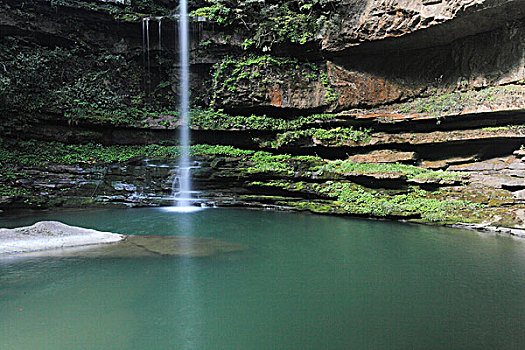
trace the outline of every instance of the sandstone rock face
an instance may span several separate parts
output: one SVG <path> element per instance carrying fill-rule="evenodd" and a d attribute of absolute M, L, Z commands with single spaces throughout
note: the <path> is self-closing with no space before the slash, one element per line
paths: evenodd
<path fill-rule="evenodd" d="M 321 111 L 330 112 L 338 112 L 360 107 L 374 107 L 406 100 L 420 96 L 424 97 L 439 93 L 468 90 L 513 83 L 522 83 L 525 78 L 525 24 L 521 19 L 502 27 L 468 37 L 461 37 L 449 43 L 438 46 L 430 40 L 428 48 L 386 49 L 376 52 L 367 52 L 362 50 L 348 51 L 343 54 L 328 56 L 324 62 L 318 64 L 320 74 L 314 79 L 307 75 L 296 74 L 303 69 L 301 64 L 292 67 L 282 66 L 274 70 L 262 69 L 255 77 L 251 69 L 241 70 L 236 73 L 252 77 L 228 89 L 216 91 L 216 97 L 220 106 L 234 113 L 242 113 L 257 112 L 265 109 L 293 110 L 308 113 Z M 232 78 L 233 74 L 229 74 L 219 81 L 219 85 Z M 382 45 L 380 41 L 369 45 Z"/>
<path fill-rule="evenodd" d="M 359 163 L 394 163 L 401 162 L 399 163 L 407 162 L 411 163 L 417 159 L 417 155 L 413 152 L 403 152 L 392 150 L 377 150 L 379 151 L 374 151 L 367 154 L 361 154 L 350 156 L 348 160 Z"/>
<path fill-rule="evenodd" d="M 340 27 L 323 37 L 322 45 L 323 49 L 332 52 L 340 51 L 350 47 L 354 47 L 364 43 L 405 36 L 425 29 L 439 27 L 445 24 L 451 28 L 446 31 L 438 30 L 432 34 L 433 41 L 424 42 L 423 38 L 430 38 L 424 34 L 417 43 L 418 47 L 427 47 L 450 42 L 460 37 L 481 33 L 498 27 L 507 22 L 523 16 L 524 12 L 523 1 L 481 0 L 370 0 L 366 1 L 342 1 L 337 10 L 341 15 Z M 417 46 L 413 42 L 412 47 Z"/>
<path fill-rule="evenodd" d="M 261 113 L 265 108 L 276 114 L 285 111 L 302 113 L 344 111 L 352 108 L 377 106 L 444 91 L 463 90 L 523 81 L 525 53 L 525 0 L 370 0 L 366 1 L 342 1 L 332 10 L 334 17 L 330 29 L 319 34 L 318 40 L 307 48 L 294 46 L 280 48 L 278 56 L 299 58 L 299 66 L 306 62 L 315 63 L 323 75 L 315 77 L 298 76 L 296 65 L 284 66 L 277 70 L 263 70 L 236 85 L 220 91 L 211 91 L 211 66 L 232 53 L 236 58 L 247 54 L 239 47 L 244 41 L 242 36 L 231 29 L 227 32 L 219 26 L 206 25 L 195 37 L 214 44 L 199 47 L 199 40 L 194 40 L 192 53 L 193 71 L 193 87 L 205 103 L 209 103 L 214 93 L 217 106 L 235 113 Z M 62 6 L 58 11 L 46 1 L 35 1 L 34 8 L 26 9 L 13 0 L 0 7 L 1 36 L 23 36 L 41 44 L 72 48 L 82 43 L 94 49 L 105 48 L 113 54 L 127 55 L 129 61 L 140 61 L 142 52 L 142 30 L 140 21 L 127 21 L 117 20 L 106 13 Z M 152 23 L 150 42 L 152 46 L 150 79 L 157 82 L 171 80 L 173 93 L 177 93 L 177 75 L 170 73 L 169 77 L 158 75 L 162 62 L 155 60 L 158 50 L 157 22 Z M 172 40 L 164 40 L 162 46 L 163 58 L 177 62 L 177 49 Z M 175 36 L 175 24 L 166 19 L 162 34 L 166 38 Z M 237 74 L 254 73 L 243 70 Z M 224 79 L 229 80 L 233 75 L 227 74 Z M 24 17 L 18 13 L 28 11 Z"/>
<path fill-rule="evenodd" d="M 525 0 L 346 0 L 323 2 L 335 4 L 323 32 L 303 45 L 292 42 L 272 46 L 243 48 L 247 33 L 240 27 L 212 24 L 196 34 L 192 54 L 193 86 L 192 97 L 205 107 L 225 110 L 212 116 L 226 120 L 221 124 L 204 118 L 192 135 L 195 144 L 228 145 L 252 151 L 266 149 L 278 158 L 265 153 L 256 161 L 238 150 L 199 158 L 201 167 L 193 172 L 195 188 L 218 205 L 289 208 L 325 213 L 372 215 L 418 218 L 414 211 L 389 210 L 388 198 L 398 195 L 414 196 L 413 188 L 433 190 L 420 199 L 471 201 L 485 206 L 467 209 L 473 214 L 467 220 L 499 222 L 498 225 L 525 226 L 523 151 L 517 151 L 525 142 L 523 115 L 525 108 Z M 99 143 L 105 145 L 174 144 L 178 125 L 172 113 L 161 112 L 161 108 L 172 110 L 175 104 L 157 103 L 153 114 L 126 122 L 138 102 L 155 101 L 177 93 L 177 46 L 171 38 L 175 36 L 175 22 L 163 21 L 163 46 L 159 45 L 157 18 L 150 23 L 151 63 L 147 68 L 140 18 L 129 20 L 87 7 L 51 6 L 49 1 L 35 0 L 30 7 L 17 0 L 6 0 L 0 6 L 0 38 L 28 43 L 26 54 L 45 47 L 69 54 L 72 62 L 93 54 L 92 76 L 101 78 L 90 85 L 83 78 L 85 72 L 62 87 L 63 75 L 51 92 L 90 90 L 98 86 L 111 86 L 108 96 L 118 91 L 124 110 L 114 111 L 97 106 L 98 115 L 66 115 L 66 111 L 83 113 L 64 105 L 35 104 L 33 113 L 21 113 L 15 104 L 0 113 L 1 138 L 16 140 L 31 139 L 69 143 Z M 31 150 L 0 159 L 10 172 L 0 174 L 0 209 L 16 207 L 138 206 L 170 205 L 175 165 L 172 159 L 154 161 L 139 159 L 111 164 L 85 158 L 74 166 L 31 162 Z M 138 256 L 171 255 L 162 248 L 163 239 L 150 239 L 151 249 L 144 249 L 138 239 L 117 253 L 98 247 L 108 256 Z M 119 71 L 103 65 L 106 56 L 117 55 L 134 74 L 117 77 L 120 87 L 106 80 L 106 73 Z M 360 171 L 322 171 L 330 161 L 347 159 L 366 165 Z M 343 190 L 368 199 L 358 205 L 346 207 L 352 196 L 333 197 Z M 370 193 L 386 200 L 368 214 L 360 209 L 371 201 Z M 17 62 L 0 71 L 0 83 L 17 81 L 3 78 L 3 73 L 16 72 Z M 39 86 L 29 84 L 25 91 L 38 94 Z M 96 105 L 94 96 L 87 96 L 83 104 Z M 458 171 L 451 176 L 427 169 Z M 202 254 L 221 252 L 207 245 Z M 252 122 L 230 122 L 232 115 Z M 133 75 L 135 90 L 126 90 Z M 8 89 L 0 101 L 8 101 Z M 72 50 L 81 44 L 84 51 Z M 314 161 L 303 155 L 318 156 Z"/>

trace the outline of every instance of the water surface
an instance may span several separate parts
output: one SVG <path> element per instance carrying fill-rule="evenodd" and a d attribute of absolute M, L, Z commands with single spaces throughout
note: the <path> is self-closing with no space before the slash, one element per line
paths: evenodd
<path fill-rule="evenodd" d="M 473 232 L 407 224 L 298 214 L 227 209 L 211 209 L 189 214 L 168 212 L 157 209 L 104 209 L 42 213 L 0 218 L 0 227 L 29 225 L 41 220 L 59 220 L 68 224 L 127 234 L 184 235 L 213 238 L 249 245 L 247 251 L 206 258 L 159 257 L 90 259 L 82 258 L 0 258 L 0 349 L 408 349 L 516 349 L 525 348 L 525 242 L 511 238 L 480 235 Z"/>

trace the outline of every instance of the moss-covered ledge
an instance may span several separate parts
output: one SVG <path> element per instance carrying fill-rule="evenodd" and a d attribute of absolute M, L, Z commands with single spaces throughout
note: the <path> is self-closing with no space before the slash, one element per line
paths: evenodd
<path fill-rule="evenodd" d="M 323 214 L 352 215 L 366 217 L 401 219 L 416 222 L 440 224 L 471 223 L 497 223 L 510 227 L 518 227 L 523 224 L 520 214 L 523 205 L 514 200 L 510 192 L 503 190 L 490 191 L 470 185 L 466 174 L 458 172 L 436 171 L 412 165 L 360 163 L 348 161 L 330 161 L 314 156 L 297 156 L 241 149 L 227 146 L 193 145 L 191 149 L 193 157 L 200 162 L 200 168 L 194 172 L 194 181 L 197 189 L 202 191 L 206 201 L 213 201 L 218 205 L 232 206 L 271 207 L 289 210 L 308 211 Z M 130 206 L 166 205 L 171 189 L 171 176 L 180 149 L 175 146 L 152 145 L 144 146 L 106 146 L 91 144 L 75 145 L 52 142 L 3 139 L 0 157 L 1 171 L 0 176 L 2 208 L 25 207 L 41 208 L 63 206 L 122 205 Z M 368 178 L 376 175 L 404 179 L 391 186 L 378 185 Z M 431 190 L 408 181 L 412 179 L 432 179 L 437 186 Z M 443 179 L 459 181 L 456 185 L 442 183 Z M 157 165 L 166 164 L 172 167 L 151 167 L 154 158 Z M 501 206 L 503 196 L 506 204 Z"/>

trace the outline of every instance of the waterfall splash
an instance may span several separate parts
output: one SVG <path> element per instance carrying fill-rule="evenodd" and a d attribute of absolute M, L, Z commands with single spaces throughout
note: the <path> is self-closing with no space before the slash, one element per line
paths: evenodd
<path fill-rule="evenodd" d="M 189 117 L 189 19 L 187 9 L 187 0 L 180 0 L 179 34 L 180 64 L 180 137 L 181 153 L 178 166 L 178 191 L 176 195 L 175 206 L 172 210 L 182 212 L 196 211 L 202 208 L 194 206 L 192 204 L 197 201 L 192 195 L 194 193 L 191 189 L 191 169 L 193 168 L 190 163 L 190 140 Z"/>

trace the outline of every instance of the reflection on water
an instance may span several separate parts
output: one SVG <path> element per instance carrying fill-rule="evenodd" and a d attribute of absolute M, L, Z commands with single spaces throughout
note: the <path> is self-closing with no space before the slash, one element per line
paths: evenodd
<path fill-rule="evenodd" d="M 174 291 L 180 287 L 180 292 L 179 297 L 175 296 L 174 302 L 182 302 L 183 308 L 180 312 L 188 316 L 177 328 L 181 330 L 179 337 L 175 333 L 173 338 L 179 338 L 183 339 L 182 344 L 182 349 L 197 349 L 202 348 L 199 343 L 199 339 L 201 339 L 199 321 L 205 317 L 202 313 L 199 297 L 199 290 L 195 284 L 195 280 L 197 271 L 194 264 L 195 260 L 187 259 L 185 263 L 184 275 L 179 275 L 179 278 L 173 286 Z M 181 224 L 181 230 L 189 236 L 194 236 L 194 223 L 189 221 L 183 221 Z M 188 250 L 193 247 L 187 247 Z M 191 244 L 190 240 L 187 244 Z"/>
<path fill-rule="evenodd" d="M 199 211 L 206 209 L 205 208 L 198 206 L 172 206 L 170 207 L 163 207 L 159 209 L 169 212 L 178 213 L 193 213 Z"/>
<path fill-rule="evenodd" d="M 155 209 L 122 209 L 54 212 L 0 219 L 0 226 L 23 226 L 45 219 L 59 220 L 69 224 L 126 234 L 207 237 L 248 246 L 248 250 L 202 258 L 163 256 L 93 259 L 80 257 L 0 259 L 0 308 L 1 312 L 0 349 L 350 349 L 463 348 L 518 349 L 524 346 L 525 306 L 525 241 L 433 227 L 297 214 L 232 210 L 206 210 L 186 215 Z"/>

